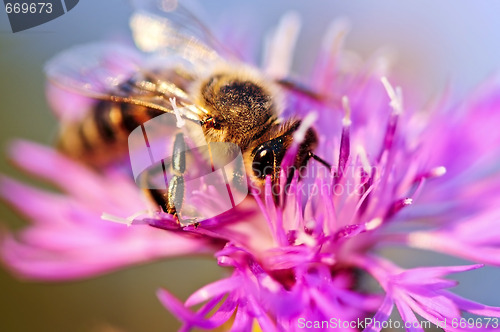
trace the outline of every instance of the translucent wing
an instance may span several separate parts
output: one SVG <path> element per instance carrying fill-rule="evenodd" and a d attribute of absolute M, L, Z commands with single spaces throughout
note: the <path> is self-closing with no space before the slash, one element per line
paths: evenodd
<path fill-rule="evenodd" d="M 144 63 L 144 57 L 138 51 L 120 44 L 105 43 L 97 43 L 93 44 L 81 45 L 69 49 L 57 55 L 48 62 L 45 67 L 46 74 L 50 82 L 56 85 L 75 92 L 84 94 L 90 97 L 101 97 L 106 98 L 110 92 L 114 90 L 142 67 Z"/>
<path fill-rule="evenodd" d="M 135 49 L 122 44 L 98 43 L 74 47 L 56 56 L 47 63 L 45 71 L 51 85 L 56 86 L 59 90 L 67 91 L 76 95 L 96 99 L 127 103 L 171 113 L 173 112 L 172 102 L 174 97 L 179 106 L 186 106 L 178 108 L 178 114 L 190 120 L 197 121 L 205 115 L 203 111 L 191 103 L 188 96 L 183 89 L 165 75 L 169 68 L 169 64 L 163 61 L 163 67 L 151 67 L 150 59 Z M 69 98 L 58 98 L 63 94 L 59 92 L 52 96 L 48 95 L 55 109 L 68 107 L 64 102 Z M 193 78 L 183 77 L 184 83 Z M 180 82 L 181 78 L 175 79 Z"/>
<path fill-rule="evenodd" d="M 241 58 L 235 51 L 228 48 L 225 44 L 218 40 L 208 27 L 194 14 L 185 6 L 178 4 L 176 0 L 135 0 L 133 2 L 138 10 L 132 17 L 131 24 L 134 39 L 139 48 L 148 52 L 160 52 L 181 54 L 191 61 L 211 62 L 221 60 L 220 55 L 227 59 L 237 59 Z"/>

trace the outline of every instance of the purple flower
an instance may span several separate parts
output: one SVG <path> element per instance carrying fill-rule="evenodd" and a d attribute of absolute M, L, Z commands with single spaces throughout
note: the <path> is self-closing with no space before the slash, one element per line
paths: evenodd
<path fill-rule="evenodd" d="M 345 25 L 335 24 L 328 33 L 311 76 L 303 80 L 320 98 L 298 89 L 287 93 L 285 114 L 304 118 L 282 165 L 290 164 L 308 128 L 312 126 L 317 130 L 320 142 L 316 154 L 334 163 L 331 171 L 313 160 L 289 181 L 282 170 L 279 189 L 268 178 L 264 188 L 252 187 L 252 195 L 235 209 L 197 225 L 179 227 L 170 215 L 150 212 L 133 180 L 112 167 L 97 173 L 49 148 L 26 142 L 15 143 L 10 151 L 14 162 L 28 172 L 55 184 L 62 192 L 55 193 L 33 188 L 8 178 L 2 178 L 1 196 L 32 221 L 32 225 L 14 234 L 5 234 L 1 244 L 2 260 L 17 274 L 26 278 L 50 280 L 81 278 L 103 273 L 128 265 L 169 256 L 205 253 L 215 255 L 218 265 L 232 268 L 231 276 L 203 287 L 182 302 L 163 289 L 158 292 L 159 300 L 183 322 L 183 331 L 194 327 L 210 329 L 229 323 L 232 331 L 250 331 L 257 325 L 264 331 L 294 331 L 306 328 L 379 331 L 396 306 L 408 331 L 423 331 L 416 314 L 435 324 L 447 323 L 446 331 L 473 330 L 471 326 L 457 325 L 463 312 L 489 317 L 500 317 L 500 308 L 486 306 L 458 296 L 448 289 L 457 284 L 445 276 L 480 268 L 485 264 L 500 266 L 500 196 L 494 194 L 500 189 L 499 151 L 500 131 L 495 129 L 500 120 L 500 86 L 489 81 L 475 95 L 454 107 L 444 98 L 424 112 L 403 103 L 402 91 L 390 84 L 382 65 L 384 58 L 375 58 L 360 66 L 350 60 L 342 48 Z M 394 245 L 430 250 L 470 260 L 479 264 L 464 266 L 401 268 L 377 253 L 376 249 Z M 295 38 L 289 34 L 297 18 L 287 15 L 271 41 L 264 70 L 277 79 L 287 77 Z M 367 275 L 373 277 L 383 292 L 361 287 Z M 50 95 L 54 102 L 68 103 L 72 100 L 53 89 Z M 103 213 L 105 218 L 131 223 L 131 227 L 102 220 Z"/>
<path fill-rule="evenodd" d="M 137 187 L 128 177 L 113 171 L 108 172 L 105 177 L 62 156 L 50 148 L 27 142 L 16 142 L 11 147 L 11 155 L 14 162 L 28 172 L 52 183 L 61 189 L 62 193 L 50 192 L 34 188 L 5 177 L 1 179 L 1 195 L 5 200 L 31 220 L 34 224 L 17 234 L 5 234 L 2 243 L 2 259 L 15 273 L 23 277 L 50 280 L 61 280 L 85 277 L 106 272 L 126 265 L 143 262 L 159 258 L 187 254 L 211 252 L 214 242 L 195 235 L 183 236 L 174 232 L 160 232 L 151 227 L 141 226 L 130 228 L 102 220 L 101 215 L 105 212 L 118 215 L 135 213 L 146 210 L 146 206 Z"/>

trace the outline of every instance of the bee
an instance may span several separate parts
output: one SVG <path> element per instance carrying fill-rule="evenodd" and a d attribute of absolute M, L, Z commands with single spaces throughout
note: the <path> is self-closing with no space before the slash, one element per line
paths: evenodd
<path fill-rule="evenodd" d="M 147 56 L 133 48 L 115 44 L 95 44 L 73 48 L 57 56 L 46 65 L 46 72 L 50 82 L 49 87 L 56 95 L 62 91 L 68 91 L 88 99 L 86 109 L 80 111 L 76 118 L 63 119 L 58 141 L 58 148 L 69 156 L 97 168 L 102 168 L 127 157 L 129 135 L 148 121 L 165 114 L 175 114 L 189 123 L 199 125 L 208 144 L 225 142 L 234 144 L 241 150 L 243 163 L 241 169 L 234 170 L 231 181 L 241 184 L 241 177 L 248 176 L 252 182 L 262 186 L 268 175 L 273 183 L 279 182 L 281 166 L 287 151 L 292 145 L 295 134 L 302 122 L 298 119 L 281 120 L 280 115 L 283 108 L 280 83 L 268 78 L 256 69 L 237 61 L 222 58 L 216 50 L 190 35 L 184 34 L 171 25 L 171 21 L 164 20 L 142 13 L 135 16 L 131 25 L 141 26 L 162 24 L 161 50 Z M 170 168 L 174 174 L 165 191 L 154 189 L 146 189 L 147 197 L 164 212 L 180 218 L 179 211 L 183 204 L 185 189 L 184 178 L 188 161 L 184 152 L 186 143 L 182 135 L 173 134 L 172 160 L 162 168 Z M 313 153 L 318 143 L 317 133 L 310 127 L 298 147 L 296 155 L 292 163 L 292 170 L 305 166 L 312 157 L 329 167 L 327 163 Z"/>

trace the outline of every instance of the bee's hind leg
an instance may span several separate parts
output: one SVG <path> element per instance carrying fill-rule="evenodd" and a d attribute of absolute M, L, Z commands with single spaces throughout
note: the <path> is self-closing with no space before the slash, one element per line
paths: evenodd
<path fill-rule="evenodd" d="M 144 191 L 148 197 L 149 196 L 151 200 L 158 205 L 162 212 L 172 215 L 177 223 L 181 225 L 181 220 L 185 222 L 177 211 L 176 206 L 181 210 L 183 201 L 182 203 L 183 194 L 179 191 L 179 187 L 173 188 L 169 187 L 168 191 L 156 189 L 145 189 Z"/>
<path fill-rule="evenodd" d="M 184 193 L 185 189 L 184 184 L 184 179 L 182 176 L 174 175 L 170 181 L 168 185 L 168 189 L 165 195 L 165 208 L 166 206 L 165 212 L 166 212 L 175 216 L 179 219 L 179 213 L 182 209 L 183 204 L 184 200 Z"/>
<path fill-rule="evenodd" d="M 171 165 L 173 175 L 168 184 L 166 212 L 175 215 L 180 222 L 180 212 L 184 203 L 185 185 L 183 174 L 185 173 L 186 167 L 186 145 L 183 133 L 177 133 L 174 141 Z"/>
<path fill-rule="evenodd" d="M 178 133 L 175 137 L 173 148 L 171 161 L 165 166 L 165 160 L 161 161 L 163 176 L 167 190 L 153 189 L 147 189 L 146 192 L 161 208 L 164 212 L 173 215 L 176 220 L 179 224 L 186 224 L 187 221 L 181 217 L 181 211 L 184 203 L 185 187 L 184 175 L 186 168 L 186 144 L 182 133 Z M 167 167 L 171 169 L 172 175 L 168 181 L 166 171 Z"/>

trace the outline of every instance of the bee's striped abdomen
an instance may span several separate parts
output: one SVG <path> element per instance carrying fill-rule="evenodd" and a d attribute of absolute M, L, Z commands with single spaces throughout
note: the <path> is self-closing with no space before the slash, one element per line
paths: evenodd
<path fill-rule="evenodd" d="M 147 107 L 123 102 L 99 101 L 95 106 L 81 121 L 65 124 L 62 129 L 59 139 L 59 146 L 60 150 L 71 157 L 85 162 L 95 166 L 100 166 L 108 164 L 115 160 L 120 161 L 127 152 L 128 135 L 137 127 L 154 117 L 162 114 L 162 111 L 148 108 Z"/>

